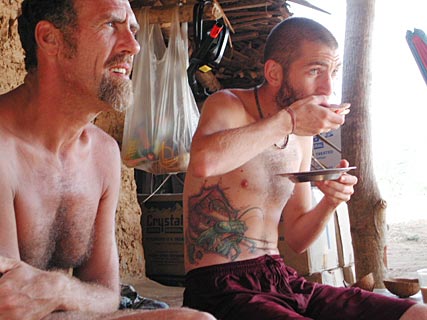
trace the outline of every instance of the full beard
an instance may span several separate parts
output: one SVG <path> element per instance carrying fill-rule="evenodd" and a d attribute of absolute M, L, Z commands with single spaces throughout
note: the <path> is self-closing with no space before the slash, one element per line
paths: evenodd
<path fill-rule="evenodd" d="M 128 108 L 133 102 L 133 89 L 131 80 L 117 79 L 113 79 L 108 75 L 104 75 L 101 80 L 98 97 L 102 101 L 110 105 L 113 109 L 117 111 L 122 112 Z"/>
<path fill-rule="evenodd" d="M 301 99 L 303 96 L 299 91 L 295 89 L 290 85 L 289 81 L 285 80 L 282 84 L 280 89 L 276 97 L 276 102 L 278 106 L 282 109 L 286 108 L 299 99 Z"/>

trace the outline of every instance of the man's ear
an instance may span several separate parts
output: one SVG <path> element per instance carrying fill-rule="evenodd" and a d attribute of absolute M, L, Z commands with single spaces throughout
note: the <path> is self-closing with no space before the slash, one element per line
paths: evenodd
<path fill-rule="evenodd" d="M 59 49 L 61 42 L 61 35 L 60 30 L 55 27 L 51 22 L 43 20 L 38 23 L 35 29 L 35 38 L 37 45 L 38 50 L 42 51 L 46 54 L 50 56 L 56 55 L 59 51 Z"/>
<path fill-rule="evenodd" d="M 270 85 L 274 87 L 281 87 L 283 78 L 283 70 L 281 65 L 277 62 L 271 59 L 270 59 L 265 62 L 264 67 L 264 77 L 265 79 L 269 84 Z"/>

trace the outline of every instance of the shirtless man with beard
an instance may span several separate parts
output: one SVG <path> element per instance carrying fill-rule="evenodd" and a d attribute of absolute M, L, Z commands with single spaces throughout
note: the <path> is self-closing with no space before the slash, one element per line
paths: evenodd
<path fill-rule="evenodd" d="M 24 0 L 18 28 L 25 53 L 25 65 L 28 73 L 22 85 L 0 97 L 0 319 L 176 319 L 213 319 L 211 315 L 188 309 L 176 309 L 147 311 L 117 312 L 120 298 L 118 256 L 115 238 L 115 216 L 120 184 L 120 155 L 118 146 L 114 139 L 91 123 L 100 112 L 113 109 L 122 110 L 131 103 L 132 91 L 130 76 L 133 58 L 140 48 L 134 37 L 139 27 L 127 0 Z M 67 272 L 72 267 L 73 275 Z"/>
<path fill-rule="evenodd" d="M 311 188 L 309 182 L 295 184 L 278 173 L 310 171 L 313 135 L 339 128 L 345 121 L 344 109 L 332 109 L 328 101 L 333 91 L 332 84 L 341 63 L 335 38 L 325 27 L 310 19 L 291 17 L 278 24 L 271 32 L 266 42 L 264 54 L 264 83 L 255 88 L 223 90 L 210 96 L 203 106 L 200 121 L 192 142 L 190 162 L 185 181 L 183 198 L 185 239 L 186 287 L 184 294 L 184 305 L 206 311 L 223 320 L 242 319 L 314 319 L 319 320 L 348 319 L 427 319 L 426 307 L 407 300 L 389 298 L 355 288 L 338 288 L 310 282 L 301 277 L 280 258 L 277 245 L 279 219 L 283 215 L 285 240 L 297 252 L 304 252 L 322 231 L 338 205 L 349 200 L 358 178 L 350 174 L 343 174 L 338 180 L 317 182 L 316 185 L 325 195 L 315 207 L 311 203 Z M 348 167 L 348 161 L 341 160 L 339 167 Z"/>

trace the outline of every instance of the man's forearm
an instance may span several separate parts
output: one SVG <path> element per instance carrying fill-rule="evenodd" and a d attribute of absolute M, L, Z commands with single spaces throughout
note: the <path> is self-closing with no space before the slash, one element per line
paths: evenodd
<path fill-rule="evenodd" d="M 285 238 L 286 238 L 289 246 L 296 252 L 303 252 L 317 239 L 326 226 L 335 208 L 323 201 L 320 201 L 313 209 L 300 215 L 298 219 L 292 225 L 292 230 L 286 230 Z"/>
<path fill-rule="evenodd" d="M 101 313 L 113 312 L 117 310 L 119 305 L 120 297 L 117 284 L 117 289 L 110 288 L 98 284 L 85 282 L 81 281 L 75 277 L 71 277 L 65 274 L 55 272 L 56 281 L 56 285 L 54 293 L 58 300 L 58 308 L 55 310 L 68 311 L 79 311 Z"/>
<path fill-rule="evenodd" d="M 39 319 L 55 311 L 79 311 L 103 313 L 117 310 L 120 296 L 118 278 L 116 283 L 104 280 L 105 286 L 81 281 L 64 272 L 58 271 L 44 271 L 33 267 L 21 261 L 0 256 L 0 272 L 4 273 L 0 280 L 0 309 L 1 319 L 21 319 L 25 318 L 32 319 Z M 108 279 L 104 275 L 100 275 L 100 284 L 103 278 Z"/>

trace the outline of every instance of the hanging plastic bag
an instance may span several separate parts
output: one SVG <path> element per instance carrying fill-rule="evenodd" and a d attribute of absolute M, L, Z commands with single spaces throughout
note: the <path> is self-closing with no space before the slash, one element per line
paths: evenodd
<path fill-rule="evenodd" d="M 134 94 L 134 103 L 127 111 L 125 119 L 122 152 L 121 151 L 123 161 L 127 166 L 137 168 L 155 174 L 185 172 L 188 166 L 191 140 L 198 123 L 199 113 L 196 102 L 189 86 L 187 77 L 188 55 L 187 23 L 183 23 L 181 27 L 178 18 L 178 7 L 173 16 L 168 45 L 166 48 L 161 29 L 159 25 L 149 25 L 148 9 L 142 9 L 138 18 L 141 28 L 137 35 L 137 40 L 141 46 L 141 51 L 135 58 L 133 74 Z"/>

